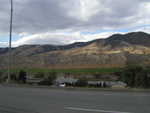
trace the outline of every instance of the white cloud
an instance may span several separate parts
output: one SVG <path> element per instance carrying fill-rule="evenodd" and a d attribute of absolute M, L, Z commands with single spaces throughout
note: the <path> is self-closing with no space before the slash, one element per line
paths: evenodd
<path fill-rule="evenodd" d="M 15 46 L 15 47 L 20 45 L 31 44 L 46 44 L 57 45 L 61 45 L 70 44 L 76 42 L 83 42 L 90 41 L 95 39 L 106 38 L 114 33 L 115 32 L 109 32 L 94 34 L 83 34 L 79 32 L 63 33 L 58 33 L 54 32 L 56 33 L 46 33 L 36 34 L 28 36 L 23 37 L 18 40 L 14 42 L 13 41 L 13 46 Z"/>
<path fill-rule="evenodd" d="M 102 8 L 102 6 L 98 0 L 91 0 L 93 1 L 89 0 L 69 0 L 62 5 L 67 9 L 68 15 L 74 18 L 78 19 L 82 21 L 87 21 L 93 16 L 97 14 Z"/>
<path fill-rule="evenodd" d="M 138 32 L 138 31 L 142 31 L 150 34 L 150 25 L 149 26 L 144 26 L 140 28 L 138 28 L 134 30 L 133 31 L 137 31 Z M 131 31 L 132 31 L 132 30 Z"/>
<path fill-rule="evenodd" d="M 13 28 L 13 32 L 18 33 L 26 32 L 30 34 L 32 34 L 53 31 L 60 29 L 58 30 L 71 29 L 75 31 L 73 32 L 83 31 L 87 29 L 102 30 L 108 28 L 112 29 L 137 26 L 145 19 L 149 22 L 149 16 L 150 12 L 149 7 L 150 1 L 146 0 L 124 0 L 126 1 L 118 0 L 26 0 L 22 1 L 18 0 L 14 0 L 14 11 Z M 0 1 L 0 32 L 8 32 L 9 30 L 9 14 L 10 12 L 8 7 L 10 6 L 9 2 L 2 0 L 4 1 Z M 146 16 L 141 16 L 141 13 L 146 13 Z"/>
<path fill-rule="evenodd" d="M 8 47 L 8 43 L 6 42 L 0 42 L 0 47 Z"/>
<path fill-rule="evenodd" d="M 26 32 L 23 32 L 19 34 L 19 37 L 24 37 L 30 35 Z"/>
<path fill-rule="evenodd" d="M 117 32 L 108 32 L 93 34 L 83 34 L 82 31 L 88 31 L 90 32 L 107 30 L 111 31 L 115 31 L 118 29 L 123 29 L 134 28 L 137 26 L 141 26 L 145 24 L 150 24 L 150 1 L 146 0 L 123 0 L 125 1 L 119 0 L 14 0 L 14 8 L 13 29 L 13 33 L 19 35 L 20 39 L 13 42 L 13 45 L 16 46 L 24 44 L 65 44 L 72 43 L 76 41 L 87 41 L 99 38 L 103 38 Z M 9 1 L 4 0 L 0 0 L 0 33 L 7 34 L 9 31 L 9 27 L 10 11 L 8 7 L 10 7 Z M 2 43 L 0 39 L 0 46 L 7 44 Z M 129 30 L 131 31 L 136 31 L 138 28 L 134 29 Z M 145 29 L 140 28 L 141 31 Z M 148 33 L 149 31 L 147 26 Z"/>
<path fill-rule="evenodd" d="M 142 27 L 132 28 L 128 31 L 124 32 L 123 31 L 121 32 L 120 30 L 120 32 L 116 30 L 117 31 L 107 31 L 98 33 L 97 31 L 97 33 L 93 32 L 86 32 L 88 33 L 84 32 L 85 33 L 81 32 L 71 32 L 70 30 L 60 31 L 50 32 L 35 34 L 30 35 L 25 33 L 22 33 L 19 35 L 23 37 L 16 41 L 13 41 L 12 43 L 13 47 L 16 47 L 22 45 L 31 44 L 29 45 L 39 44 L 44 45 L 42 44 L 59 45 L 63 45 L 70 44 L 76 42 L 85 42 L 97 39 L 100 39 L 107 38 L 112 35 L 115 34 L 119 33 L 124 34 L 130 31 L 132 32 L 137 31 L 143 31 L 149 33 L 150 33 L 150 26 L 144 26 Z M 0 47 L 5 47 L 9 44 L 5 42 L 0 42 Z"/>

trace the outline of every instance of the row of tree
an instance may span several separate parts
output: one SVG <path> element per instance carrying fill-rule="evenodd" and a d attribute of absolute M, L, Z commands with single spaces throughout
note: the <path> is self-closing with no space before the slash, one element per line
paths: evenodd
<path fill-rule="evenodd" d="M 26 83 L 27 75 L 25 71 L 21 70 L 19 73 L 19 74 L 13 73 L 12 72 L 10 76 L 11 82 L 25 83 Z M 8 76 L 7 77 L 7 73 L 0 72 L 0 82 L 5 82 L 6 81 Z"/>
<path fill-rule="evenodd" d="M 128 87 L 137 88 L 150 88 L 150 67 L 138 66 L 126 66 L 123 70 L 116 74 L 120 75 L 119 76 L 119 80 L 124 82 L 126 83 Z M 41 78 L 44 80 L 40 82 L 39 85 L 52 85 L 56 78 L 57 78 L 56 74 L 57 76 L 56 72 L 50 72 L 46 74 L 41 72 L 37 73 L 36 73 L 34 77 L 37 78 Z M 16 74 L 14 73 L 11 74 L 11 80 L 18 83 L 26 83 L 27 79 L 27 73 L 25 71 L 21 70 L 20 72 Z M 75 85 L 76 86 L 84 87 L 88 84 L 86 79 L 79 79 Z M 3 74 L 4 73 L 0 72 L 0 82 L 6 81 L 7 77 L 8 76 L 2 76 Z M 71 84 L 67 84 L 68 86 Z"/>
<path fill-rule="evenodd" d="M 46 73 L 39 72 L 34 74 L 32 75 L 34 75 L 33 78 L 38 78 L 43 80 L 40 82 L 39 81 L 39 85 L 52 85 L 54 81 L 56 78 L 56 73 L 55 72 L 51 72 L 44 74 Z M 31 75 L 27 75 L 27 72 L 23 70 L 21 70 L 17 73 L 11 73 L 10 77 L 11 81 L 11 82 L 16 83 L 25 84 L 26 83 L 29 78 L 30 80 Z M 0 72 L 0 82 L 5 82 L 7 79 L 7 73 L 4 73 Z"/>
<path fill-rule="evenodd" d="M 127 87 L 142 88 L 150 88 L 150 69 L 149 67 L 139 66 L 128 66 L 124 68 L 120 73 L 120 80 L 124 82 L 129 86 Z"/>

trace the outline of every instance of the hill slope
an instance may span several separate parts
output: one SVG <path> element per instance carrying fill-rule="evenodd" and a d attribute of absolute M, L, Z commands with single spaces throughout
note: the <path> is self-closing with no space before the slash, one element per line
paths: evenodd
<path fill-rule="evenodd" d="M 127 64 L 142 64 L 146 65 L 150 64 L 150 34 L 149 34 L 142 32 L 133 32 L 124 35 L 120 34 L 116 34 L 109 37 L 105 39 L 101 39 L 95 40 L 88 42 L 81 42 L 63 46 L 45 45 L 26 45 L 15 48 L 14 47 L 12 51 L 13 59 L 13 66 L 16 67 L 39 67 L 60 68 L 87 68 L 108 67 L 121 67 L 126 65 Z M 8 50 L 7 48 L 2 48 L 4 49 L 0 49 L 0 68 L 2 68 L 6 67 L 7 62 Z"/>

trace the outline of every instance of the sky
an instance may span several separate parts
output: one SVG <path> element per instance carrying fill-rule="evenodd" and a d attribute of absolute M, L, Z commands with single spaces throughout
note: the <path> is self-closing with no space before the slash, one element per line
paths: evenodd
<path fill-rule="evenodd" d="M 124 34 L 129 32 L 142 31 L 150 33 L 150 0 L 14 0 L 13 27 L 13 32 L 12 43 L 13 47 L 14 47 L 26 44 L 42 44 L 63 45 L 68 44 L 76 42 L 84 42 L 100 38 L 106 38 L 116 33 L 120 33 Z M 0 0 L 0 47 L 8 47 L 9 32 L 10 12 L 10 0 Z"/>

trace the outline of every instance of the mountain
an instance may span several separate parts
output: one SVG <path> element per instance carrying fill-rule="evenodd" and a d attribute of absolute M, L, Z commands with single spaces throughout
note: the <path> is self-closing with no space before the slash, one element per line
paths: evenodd
<path fill-rule="evenodd" d="M 131 32 L 133 33 L 121 34 L 115 34 L 105 39 L 99 39 L 88 42 L 83 42 L 75 43 L 68 45 L 61 46 L 51 45 L 25 45 L 17 47 L 12 49 L 13 67 L 34 67 L 61 68 L 88 68 L 109 67 L 120 67 L 124 66 L 128 64 L 138 64 L 149 65 L 150 63 L 150 34 L 149 34 L 142 32 Z M 6 48 L 1 48 L 0 51 L 0 68 L 4 68 L 7 67 L 8 61 L 8 49 Z"/>
<path fill-rule="evenodd" d="M 114 43 L 117 41 L 120 42 L 126 42 L 130 44 L 139 45 L 146 46 L 150 47 L 150 41 L 149 36 L 150 38 L 149 34 L 142 32 L 131 32 L 133 33 L 124 34 L 126 35 L 118 34 L 112 35 L 112 36 L 107 39 L 106 39 L 108 44 L 113 44 L 118 45 Z"/>

